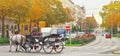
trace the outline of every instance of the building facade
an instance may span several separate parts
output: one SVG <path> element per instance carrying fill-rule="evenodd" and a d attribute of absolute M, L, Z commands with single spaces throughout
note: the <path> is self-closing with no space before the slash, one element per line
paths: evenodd
<path fill-rule="evenodd" d="M 71 13 L 70 13 L 72 17 L 73 19 L 74 17 L 74 21 L 70 22 L 67 22 L 66 25 L 77 25 L 78 23 L 77 24 L 78 21 L 83 22 L 86 17 L 85 16 L 85 10 L 84 6 L 82 7 L 80 7 L 80 6 L 73 3 L 72 0 L 59 0 L 61 1 L 64 8 L 69 8 L 71 11 Z"/>

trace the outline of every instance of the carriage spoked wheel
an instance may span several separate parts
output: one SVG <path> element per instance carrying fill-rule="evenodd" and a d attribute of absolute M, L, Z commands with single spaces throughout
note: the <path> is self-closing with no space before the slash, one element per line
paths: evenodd
<path fill-rule="evenodd" d="M 25 51 L 27 52 L 31 52 L 32 47 L 31 46 L 29 42 L 25 44 Z"/>
<path fill-rule="evenodd" d="M 42 45 L 40 43 L 36 43 L 38 44 L 35 44 L 33 48 L 34 48 L 36 52 L 40 52 L 42 49 Z"/>
<path fill-rule="evenodd" d="M 48 39 L 50 38 L 45 38 L 44 40 L 43 49 L 45 53 L 50 54 L 52 52 L 53 48 L 50 40 Z"/>
<path fill-rule="evenodd" d="M 57 53 L 61 53 L 63 51 L 64 47 L 64 45 L 62 41 L 60 40 L 56 42 L 55 43 L 55 44 L 53 48 L 56 52 Z"/>

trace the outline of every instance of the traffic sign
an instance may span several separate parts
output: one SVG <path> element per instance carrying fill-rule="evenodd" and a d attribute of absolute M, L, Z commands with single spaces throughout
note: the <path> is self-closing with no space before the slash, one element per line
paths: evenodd
<path fill-rule="evenodd" d="M 70 30 L 70 26 L 66 26 L 66 30 L 69 31 Z"/>

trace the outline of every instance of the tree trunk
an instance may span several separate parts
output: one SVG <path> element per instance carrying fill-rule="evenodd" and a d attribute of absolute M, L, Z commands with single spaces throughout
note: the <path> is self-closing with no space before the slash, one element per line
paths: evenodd
<path fill-rule="evenodd" d="M 32 25 L 31 27 L 32 23 L 30 18 L 30 27 L 29 31 L 31 32 L 31 29 Z"/>
<path fill-rule="evenodd" d="M 79 29 L 80 33 L 82 30 L 81 23 L 79 27 L 80 27 L 80 31 Z"/>
<path fill-rule="evenodd" d="M 117 26 L 115 24 L 113 28 L 112 31 L 113 29 L 113 34 L 117 34 Z"/>
<path fill-rule="evenodd" d="M 19 22 L 17 26 L 18 27 L 18 31 L 20 31 L 20 27 L 19 24 L 20 26 Z"/>
<path fill-rule="evenodd" d="M 20 17 L 19 15 L 18 24 L 18 31 L 20 31 Z"/>
<path fill-rule="evenodd" d="M 5 36 L 5 32 L 4 23 L 5 18 L 4 20 L 4 16 L 0 19 L 2 19 L 2 38 L 6 37 Z"/>
<path fill-rule="evenodd" d="M 40 31 L 39 26 L 39 22 L 38 20 L 37 25 L 38 31 Z"/>

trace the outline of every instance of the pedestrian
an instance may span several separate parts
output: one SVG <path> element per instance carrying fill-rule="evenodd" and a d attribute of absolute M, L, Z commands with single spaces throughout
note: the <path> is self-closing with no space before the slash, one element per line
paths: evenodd
<path fill-rule="evenodd" d="M 33 28 L 33 31 L 31 32 L 37 32 L 38 30 L 38 28 L 36 24 L 35 24 Z"/>

